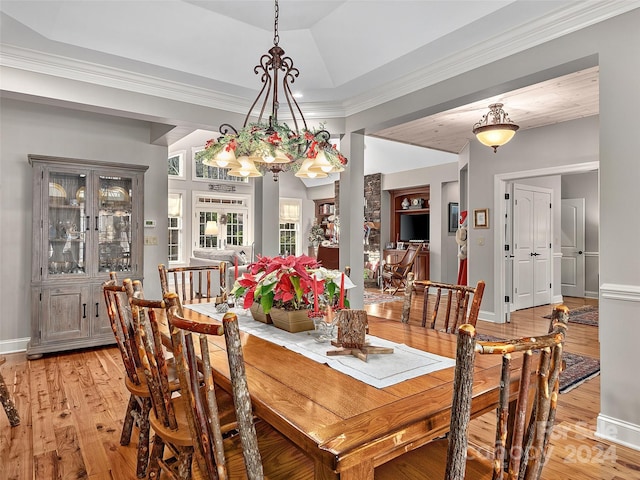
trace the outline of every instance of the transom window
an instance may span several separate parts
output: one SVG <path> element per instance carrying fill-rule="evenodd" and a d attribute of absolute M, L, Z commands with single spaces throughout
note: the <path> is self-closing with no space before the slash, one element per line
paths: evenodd
<path fill-rule="evenodd" d="M 227 175 L 230 169 L 209 166 L 204 164 L 202 159 L 197 157 L 198 152 L 204 151 L 204 147 L 193 148 L 193 157 L 194 161 L 193 178 L 195 180 L 217 180 L 240 183 L 248 183 L 248 178 Z"/>

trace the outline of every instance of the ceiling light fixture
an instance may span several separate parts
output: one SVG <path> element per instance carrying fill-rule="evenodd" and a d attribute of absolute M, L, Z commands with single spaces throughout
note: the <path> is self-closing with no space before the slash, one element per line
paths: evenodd
<path fill-rule="evenodd" d="M 502 108 L 502 102 L 489 105 L 490 111 L 482 117 L 480 121 L 475 124 L 472 131 L 480 142 L 485 145 L 492 147 L 496 154 L 497 148 L 507 143 L 512 139 L 519 127 L 511 121 Z"/>
<path fill-rule="evenodd" d="M 293 66 L 293 59 L 284 56 L 284 51 L 279 45 L 278 23 L 279 15 L 278 1 L 275 0 L 275 13 L 273 47 L 261 57 L 259 65 L 254 67 L 254 72 L 261 77 L 262 87 L 248 112 L 242 129 L 238 131 L 231 124 L 222 124 L 219 129 L 221 136 L 206 143 L 205 148 L 199 155 L 205 165 L 215 166 L 229 169 L 228 174 L 232 176 L 247 177 L 261 176 L 268 171 L 272 172 L 274 181 L 278 180 L 278 173 L 291 169 L 297 172 L 296 176 L 306 178 L 317 178 L 330 173 L 343 171 L 348 160 L 330 142 L 330 133 L 321 125 L 319 129 L 309 129 L 303 114 L 291 90 L 291 85 L 299 74 L 299 70 Z M 282 90 L 293 128 L 278 121 L 278 110 L 281 106 L 278 94 Z M 255 108 L 260 108 L 256 122 L 248 122 Z M 265 112 L 270 99 L 272 108 L 268 115 L 268 121 L 264 122 Z"/>

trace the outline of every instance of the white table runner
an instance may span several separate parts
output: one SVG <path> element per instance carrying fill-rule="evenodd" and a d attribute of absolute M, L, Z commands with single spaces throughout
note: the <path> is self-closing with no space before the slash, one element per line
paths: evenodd
<path fill-rule="evenodd" d="M 274 326 L 255 321 L 245 309 L 230 309 L 238 318 L 240 329 L 245 332 L 296 352 L 319 363 L 324 363 L 334 369 L 377 388 L 384 388 L 415 377 L 455 366 L 455 360 L 450 358 L 437 355 L 373 336 L 367 334 L 367 341 L 371 345 L 394 348 L 394 354 L 370 354 L 367 363 L 353 356 L 327 356 L 326 352 L 334 348 L 328 341 L 318 342 L 312 332 L 289 333 Z M 224 314 L 216 312 L 214 304 L 203 304 L 185 305 L 185 307 L 214 319 L 221 321 Z"/>

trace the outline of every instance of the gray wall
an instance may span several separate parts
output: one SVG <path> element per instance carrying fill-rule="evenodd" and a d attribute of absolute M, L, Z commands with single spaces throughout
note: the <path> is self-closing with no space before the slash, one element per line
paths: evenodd
<path fill-rule="evenodd" d="M 160 294 L 157 264 L 166 261 L 167 231 L 166 227 L 167 209 L 167 147 L 150 145 L 149 123 L 69 110 L 2 98 L 0 121 L 2 128 L 2 140 L 0 148 L 0 165 L 2 172 L 0 191 L 0 244 L 0 290 L 8 301 L 3 302 L 3 313 L 0 325 L 0 351 L 24 350 L 30 335 L 30 278 L 32 251 L 32 203 L 31 168 L 26 157 L 30 153 L 64 157 L 146 165 L 150 167 L 145 176 L 145 219 L 156 219 L 155 229 L 144 229 L 144 234 L 158 236 L 158 246 L 144 246 L 144 282 L 146 294 L 151 298 L 158 298 Z"/>
<path fill-rule="evenodd" d="M 473 284 L 481 279 L 487 282 L 482 304 L 485 318 L 495 320 L 488 315 L 496 312 L 496 299 L 502 297 L 502 293 L 496 291 L 496 282 L 491 280 L 500 272 L 496 270 L 501 264 L 495 255 L 496 247 L 494 239 L 498 225 L 495 218 L 497 214 L 494 204 L 494 177 L 499 174 L 514 174 L 523 178 L 532 177 L 525 172 L 539 169 L 554 168 L 598 160 L 598 117 L 591 117 L 560 124 L 518 132 L 514 140 L 498 149 L 498 153 L 494 154 L 492 150 L 476 142 L 470 144 L 469 177 L 469 212 L 479 208 L 490 208 L 489 229 L 474 229 L 470 223 L 468 246 L 468 259 L 469 284 Z M 560 253 L 559 238 L 559 212 L 558 212 L 555 230 L 556 253 Z M 558 178 L 557 185 L 557 197 L 558 203 L 560 198 L 560 182 Z M 559 282 L 559 277 L 555 271 L 559 269 L 559 262 L 554 272 L 554 281 Z M 484 245 L 477 245 L 480 237 L 484 237 Z M 520 176 L 517 172 L 523 172 Z"/>
<path fill-rule="evenodd" d="M 585 290 L 587 296 L 597 298 L 599 286 L 599 223 L 600 225 L 598 171 L 569 175 L 562 175 L 562 198 L 585 198 Z"/>

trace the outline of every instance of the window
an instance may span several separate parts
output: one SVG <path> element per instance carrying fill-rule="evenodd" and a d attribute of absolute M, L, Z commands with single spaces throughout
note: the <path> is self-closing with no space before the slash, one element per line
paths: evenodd
<path fill-rule="evenodd" d="M 194 209 L 195 213 L 194 236 L 195 240 L 194 244 L 195 248 L 214 248 L 218 246 L 233 245 L 249 245 L 251 241 L 248 234 L 248 197 L 226 197 L 219 194 L 215 196 L 200 193 L 195 196 L 195 204 Z M 215 221 L 218 229 L 218 235 L 205 235 L 207 221 Z"/>
<path fill-rule="evenodd" d="M 209 166 L 204 164 L 202 159 L 197 157 L 199 157 L 198 153 L 205 150 L 201 147 L 193 149 L 193 157 L 194 161 L 193 178 L 195 180 L 219 180 L 233 182 L 248 183 L 248 178 L 237 177 L 228 175 L 229 169 Z"/>
<path fill-rule="evenodd" d="M 287 255 L 297 255 L 297 248 L 298 234 L 297 223 L 286 222 L 284 223 L 280 223 L 279 231 L 280 235 L 279 248 L 280 246 L 280 255 L 286 256 Z"/>
<path fill-rule="evenodd" d="M 169 263 L 179 263 L 183 261 L 183 242 L 182 221 L 183 217 L 182 204 L 182 193 L 174 192 L 169 192 L 168 197 L 168 259 Z"/>
<path fill-rule="evenodd" d="M 301 253 L 300 223 L 301 219 L 301 199 L 294 199 L 280 198 L 279 243 L 279 250 L 281 255 L 297 255 Z"/>
<path fill-rule="evenodd" d="M 170 179 L 172 178 L 183 179 L 185 178 L 184 167 L 184 160 L 185 152 L 177 152 L 169 155 L 168 160 L 168 175 Z"/>

